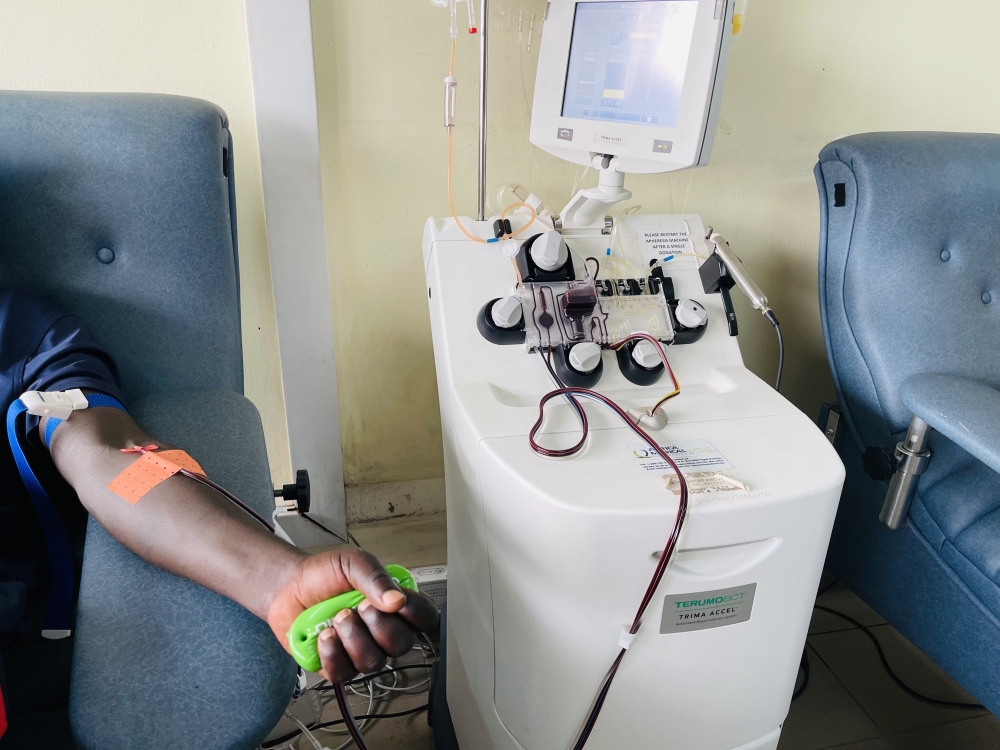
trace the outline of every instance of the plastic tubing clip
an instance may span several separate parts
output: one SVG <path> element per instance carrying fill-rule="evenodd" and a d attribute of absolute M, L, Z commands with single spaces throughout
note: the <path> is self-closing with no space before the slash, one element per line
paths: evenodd
<path fill-rule="evenodd" d="M 339 595 L 306 609 L 295 620 L 287 635 L 290 650 L 297 663 L 308 672 L 318 672 L 322 665 L 318 654 L 317 641 L 319 634 L 327 628 L 332 626 L 334 617 L 343 610 L 356 608 L 365 598 L 361 592 L 354 590 Z M 418 587 L 411 573 L 402 566 L 391 564 L 386 566 L 386 571 L 401 588 L 416 592 Z"/>
<path fill-rule="evenodd" d="M 620 629 L 618 645 L 622 648 L 627 650 L 635 639 L 636 635 L 629 632 L 630 630 L 630 625 L 623 625 Z"/>

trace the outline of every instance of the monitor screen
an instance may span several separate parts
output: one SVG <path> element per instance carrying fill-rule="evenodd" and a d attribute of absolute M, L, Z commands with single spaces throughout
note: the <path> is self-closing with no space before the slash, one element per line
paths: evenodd
<path fill-rule="evenodd" d="M 676 127 L 698 5 L 697 0 L 642 0 L 635 2 L 579 2 L 576 7 L 562 111 L 562 117 L 613 121 L 669 128 Z"/>

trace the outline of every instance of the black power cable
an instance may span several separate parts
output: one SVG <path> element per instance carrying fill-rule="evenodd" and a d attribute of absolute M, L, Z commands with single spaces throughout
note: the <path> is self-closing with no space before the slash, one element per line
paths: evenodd
<path fill-rule="evenodd" d="M 915 699 L 928 704 L 942 707 L 978 710 L 985 709 L 981 704 L 949 701 L 929 697 L 915 690 L 905 683 L 895 672 L 890 665 L 885 654 L 880 642 L 870 628 L 846 614 L 815 603 L 814 608 L 840 618 L 850 623 L 863 632 L 874 644 L 883 667 L 886 672 L 899 688 Z"/>
<path fill-rule="evenodd" d="M 777 374 L 774 389 L 779 392 L 782 378 L 784 361 L 784 347 L 783 338 L 780 326 L 775 314 L 771 309 L 764 313 L 765 318 L 771 323 L 775 330 L 777 335 L 779 348 L 779 358 Z"/>
<path fill-rule="evenodd" d="M 809 683 L 810 675 L 810 665 L 807 651 L 809 646 L 805 646 L 803 650 L 800 665 L 800 670 L 803 674 L 803 679 L 801 685 L 794 690 L 791 700 L 794 701 L 800 697 L 805 691 Z"/>
<path fill-rule="evenodd" d="M 354 717 L 357 720 L 399 718 L 418 713 L 428 710 L 429 704 L 425 704 L 406 710 L 397 712 L 381 714 L 365 714 Z M 320 723 L 309 729 L 320 729 L 344 723 L 343 718 Z"/>
<path fill-rule="evenodd" d="M 808 644 L 804 644 L 802 656 L 799 669 L 804 673 L 803 681 L 801 685 L 794 690 L 791 700 L 794 702 L 804 693 L 809 683 L 810 671 L 810 666 L 808 656 Z M 834 578 L 818 590 L 817 595 L 817 599 L 839 583 L 838 578 Z"/>
<path fill-rule="evenodd" d="M 883 668 L 895 683 L 905 692 L 917 700 L 933 705 L 952 708 L 971 709 L 984 709 L 982 704 L 946 701 L 929 697 L 920 693 L 905 683 L 895 672 L 891 667 L 880 643 L 872 630 L 857 620 L 846 614 L 822 605 L 814 604 L 814 608 L 836 616 L 850 623 L 857 629 L 861 630 L 872 641 L 876 648 Z M 806 646 L 803 651 L 800 669 L 804 674 L 802 683 L 793 693 L 792 702 L 804 693 L 809 681 L 810 668 Z M 817 597 L 821 596 L 840 582 L 835 578 L 817 592 Z"/>

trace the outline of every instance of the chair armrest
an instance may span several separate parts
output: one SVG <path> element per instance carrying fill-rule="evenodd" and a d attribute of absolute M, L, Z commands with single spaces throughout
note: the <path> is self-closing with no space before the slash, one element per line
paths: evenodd
<path fill-rule="evenodd" d="M 130 750 L 154 747 L 158 750 L 249 750 L 257 746 L 282 717 L 295 685 L 296 666 L 265 623 L 235 603 L 207 589 L 152 566 L 118 543 L 93 517 L 88 525 L 74 641 L 70 713 L 76 741 L 81 750 Z M 130 405 L 137 422 L 154 437 L 185 447 L 209 474 L 262 514 L 269 515 L 274 501 L 260 416 L 246 397 L 230 391 L 189 389 L 153 394 Z"/>
<path fill-rule="evenodd" d="M 902 383 L 900 394 L 904 405 L 915 415 L 995 471 L 1000 473 L 1000 391 L 982 383 L 955 375 L 924 373 L 911 376 Z"/>

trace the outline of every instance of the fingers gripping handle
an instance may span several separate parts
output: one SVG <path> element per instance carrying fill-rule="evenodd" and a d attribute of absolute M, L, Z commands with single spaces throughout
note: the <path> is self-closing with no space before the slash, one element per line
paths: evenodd
<path fill-rule="evenodd" d="M 318 672 L 322 667 L 318 652 L 317 641 L 319 634 L 325 629 L 332 626 L 333 619 L 340 611 L 357 607 L 365 598 L 361 592 L 354 590 L 339 595 L 306 609 L 295 620 L 287 635 L 289 648 L 297 663 L 305 670 L 311 672 Z M 386 570 L 395 582 L 401 588 L 416 592 L 418 587 L 411 573 L 402 566 L 391 564 L 386 566 Z"/>

